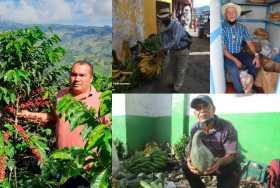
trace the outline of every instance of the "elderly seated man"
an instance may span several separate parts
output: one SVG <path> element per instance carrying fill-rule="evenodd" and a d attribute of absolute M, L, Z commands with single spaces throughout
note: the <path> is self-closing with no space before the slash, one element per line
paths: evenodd
<path fill-rule="evenodd" d="M 237 5 L 232 3 L 228 3 L 223 6 L 223 12 L 225 19 L 225 21 L 222 26 L 223 31 L 224 47 L 224 65 L 226 70 L 230 75 L 233 82 L 234 89 L 236 93 L 244 93 L 240 79 L 239 74 L 239 69 L 242 69 L 244 66 L 248 71 L 248 73 L 252 75 L 255 80 L 257 71 L 256 69 L 260 67 L 260 62 L 259 55 L 256 50 L 255 46 L 246 27 L 242 24 L 238 23 L 237 18 L 241 13 L 241 8 Z M 250 51 L 254 53 L 254 58 L 242 49 L 242 43 L 244 40 Z"/>

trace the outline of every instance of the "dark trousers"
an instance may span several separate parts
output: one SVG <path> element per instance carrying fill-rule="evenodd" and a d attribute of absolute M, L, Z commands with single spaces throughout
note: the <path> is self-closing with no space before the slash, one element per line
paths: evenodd
<path fill-rule="evenodd" d="M 235 91 L 235 92 L 240 93 L 244 93 L 241 83 L 239 73 L 239 71 L 235 63 L 231 60 L 225 57 L 224 58 L 224 66 L 225 68 L 229 73 L 232 80 Z M 255 79 L 257 71 L 255 66 L 256 65 L 252 64 L 253 60 L 253 57 L 246 52 L 242 52 L 235 54 L 232 55 L 234 56 L 238 59 L 239 59 L 242 64 L 243 64 L 244 68 L 248 70 L 248 73 L 252 75 L 254 77 L 254 81 Z"/>
<path fill-rule="evenodd" d="M 220 175 L 217 175 L 217 188 L 237 188 L 239 187 L 240 179 L 241 174 L 240 165 L 235 162 L 232 163 L 226 166 L 224 166 L 219 169 L 221 173 Z M 206 188 L 206 187 L 202 181 L 201 182 L 200 176 L 192 173 L 187 166 L 187 162 L 183 162 L 183 169 L 185 177 L 188 179 L 189 183 L 192 188 Z"/>
<path fill-rule="evenodd" d="M 75 176 L 77 177 L 72 177 L 67 180 L 62 186 L 59 187 L 62 188 L 79 188 L 77 187 L 89 188 L 90 186 L 89 182 L 84 178 L 81 176 Z"/>

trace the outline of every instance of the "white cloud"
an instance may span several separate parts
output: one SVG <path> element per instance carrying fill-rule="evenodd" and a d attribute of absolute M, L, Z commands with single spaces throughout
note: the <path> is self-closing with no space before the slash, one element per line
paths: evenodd
<path fill-rule="evenodd" d="M 76 1 L 75 6 L 74 4 L 75 10 L 75 11 L 79 12 L 79 13 L 84 15 L 88 17 L 87 18 L 93 22 L 95 21 L 102 20 L 105 18 L 110 18 L 111 20 L 112 14 L 112 0 L 85 0 L 83 1 Z"/>
<path fill-rule="evenodd" d="M 8 20 L 23 23 L 67 23 L 76 24 L 99 25 L 103 25 L 107 24 L 111 25 L 111 23 L 101 23 L 104 22 L 111 22 L 112 12 L 112 0 L 82 0 L 84 1 L 76 0 L 19 0 L 18 2 L 9 0 L 2 0 L 0 3 L 0 20 Z"/>
<path fill-rule="evenodd" d="M 39 21 L 39 17 L 38 12 L 34 7 L 30 6 L 30 4 L 25 0 L 20 0 L 19 4 L 17 6 L 14 2 L 8 1 L 0 2 L 0 18 L 3 20 L 8 20 L 22 22 L 28 22 L 30 23 Z"/>
<path fill-rule="evenodd" d="M 210 0 L 194 0 L 193 4 L 195 4 L 192 6 L 196 7 L 199 7 L 207 5 L 210 6 Z"/>
<path fill-rule="evenodd" d="M 41 0 L 39 3 L 38 10 L 39 8 L 41 18 L 46 22 L 48 23 L 60 21 L 68 21 L 73 19 L 73 15 L 71 9 L 71 4 L 67 3 L 63 0 Z"/>

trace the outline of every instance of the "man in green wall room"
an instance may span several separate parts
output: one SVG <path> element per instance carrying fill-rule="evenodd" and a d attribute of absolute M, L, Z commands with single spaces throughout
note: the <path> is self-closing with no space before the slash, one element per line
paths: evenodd
<path fill-rule="evenodd" d="M 184 174 L 188 180 L 192 188 L 204 188 L 206 187 L 199 176 L 206 175 L 217 175 L 217 188 L 235 188 L 239 187 L 240 177 L 240 167 L 238 143 L 237 132 L 233 125 L 229 122 L 218 117 L 215 113 L 215 107 L 211 98 L 206 95 L 199 95 L 191 101 L 191 106 L 194 110 L 194 114 L 198 122 L 194 124 L 191 130 L 190 137 L 190 141 L 186 149 L 185 161 L 183 163 Z M 205 155 L 206 152 L 210 155 Z M 202 169 L 204 170 L 197 170 Z"/>

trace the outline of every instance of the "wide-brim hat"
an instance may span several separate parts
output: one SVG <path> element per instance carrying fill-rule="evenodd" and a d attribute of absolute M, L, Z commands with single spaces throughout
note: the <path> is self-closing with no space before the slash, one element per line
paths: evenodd
<path fill-rule="evenodd" d="M 228 3 L 224 5 L 223 4 L 222 10 L 223 16 L 225 13 L 226 9 L 231 7 L 236 9 L 237 15 L 238 16 L 242 15 L 241 14 L 241 7 L 239 5 L 232 3 Z"/>
<path fill-rule="evenodd" d="M 159 14 L 157 14 L 157 16 L 159 19 L 163 19 L 168 17 L 172 14 L 171 13 L 169 8 L 163 8 L 159 10 Z"/>

